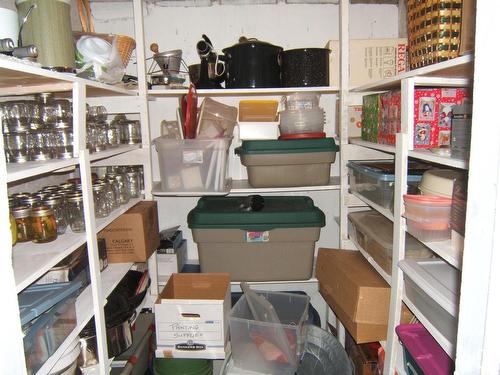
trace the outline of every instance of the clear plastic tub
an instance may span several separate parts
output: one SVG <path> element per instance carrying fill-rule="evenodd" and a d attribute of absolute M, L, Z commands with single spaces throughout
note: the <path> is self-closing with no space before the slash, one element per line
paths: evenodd
<path fill-rule="evenodd" d="M 228 191 L 227 180 L 228 151 L 232 138 L 206 139 L 193 139 L 179 140 L 171 139 L 164 136 L 155 139 L 154 142 L 158 155 L 162 191 L 180 192 L 187 191 L 213 192 Z"/>
<path fill-rule="evenodd" d="M 306 337 L 306 324 L 308 316 L 308 307 L 310 298 L 307 296 L 289 293 L 275 292 L 256 292 L 260 295 L 264 296 L 273 306 L 281 323 L 280 325 L 254 320 L 245 295 L 241 297 L 231 310 L 229 319 L 232 354 L 235 366 L 240 369 L 260 373 L 282 375 L 293 375 L 297 369 L 300 358 L 303 354 Z M 289 342 L 291 352 L 296 354 L 291 363 L 284 360 L 282 355 L 274 342 L 278 329 L 283 329 Z"/>
<path fill-rule="evenodd" d="M 317 132 L 323 132 L 325 121 L 325 114 L 323 108 L 313 108 L 315 109 L 293 110 L 285 110 L 280 112 L 280 132 L 283 134 L 312 133 Z"/>
<path fill-rule="evenodd" d="M 285 105 L 285 110 L 302 110 L 318 108 L 319 104 L 320 95 L 313 93 L 292 93 L 294 94 L 287 95 L 283 97 Z"/>
<path fill-rule="evenodd" d="M 403 216 L 407 219 L 407 226 L 408 232 L 420 240 L 426 242 L 439 241 L 448 240 L 451 236 L 450 218 L 451 210 L 451 199 L 432 196 L 404 195 L 405 207 L 405 212 Z"/>

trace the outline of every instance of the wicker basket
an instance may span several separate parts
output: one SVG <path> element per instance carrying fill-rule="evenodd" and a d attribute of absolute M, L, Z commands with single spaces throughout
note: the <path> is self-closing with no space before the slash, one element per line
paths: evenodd
<path fill-rule="evenodd" d="M 407 15 L 410 69 L 414 69 L 454 58 L 459 55 L 462 12 L 462 0 L 407 0 Z"/>
<path fill-rule="evenodd" d="M 95 33 L 92 18 L 89 0 L 77 0 L 78 9 L 83 32 L 75 32 L 74 35 L 78 37 L 85 35 L 89 35 L 99 37 L 111 43 L 115 40 L 117 48 L 124 66 L 127 67 L 132 53 L 136 46 L 136 43 L 134 39 L 125 35 L 113 34 Z"/>

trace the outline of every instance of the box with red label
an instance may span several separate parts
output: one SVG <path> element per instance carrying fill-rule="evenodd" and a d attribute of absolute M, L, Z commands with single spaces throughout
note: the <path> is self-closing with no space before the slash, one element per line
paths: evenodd
<path fill-rule="evenodd" d="M 229 352 L 229 331 L 228 320 L 231 307 L 230 290 L 230 276 L 226 273 L 173 273 L 169 279 L 165 287 L 160 294 L 155 304 L 155 324 L 157 348 L 156 353 L 156 358 L 191 358 L 224 359 Z"/>
<path fill-rule="evenodd" d="M 400 91 L 390 91 L 380 95 L 381 117 L 378 134 L 378 143 L 394 145 L 395 143 L 395 134 L 401 131 L 401 98 Z"/>

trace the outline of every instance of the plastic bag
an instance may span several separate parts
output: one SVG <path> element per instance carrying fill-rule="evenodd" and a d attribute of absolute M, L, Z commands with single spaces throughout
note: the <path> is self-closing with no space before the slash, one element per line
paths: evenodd
<path fill-rule="evenodd" d="M 81 77 L 88 78 L 101 82 L 112 84 L 120 82 L 124 75 L 125 70 L 114 38 L 112 44 L 104 39 L 96 36 L 88 35 L 84 35 L 77 40 L 76 47 L 76 57 L 77 75 Z"/>

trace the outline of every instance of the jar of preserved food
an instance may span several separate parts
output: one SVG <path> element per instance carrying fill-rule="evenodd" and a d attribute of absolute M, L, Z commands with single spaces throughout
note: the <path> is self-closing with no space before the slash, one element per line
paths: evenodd
<path fill-rule="evenodd" d="M 11 236 L 12 246 L 14 246 L 17 242 L 18 241 L 17 234 L 17 228 L 16 221 L 12 213 L 9 213 L 10 223 Z"/>
<path fill-rule="evenodd" d="M 83 203 L 83 197 L 81 192 L 76 192 L 76 191 L 66 195 L 67 207 L 67 211 L 69 222 L 70 227 L 73 232 L 77 233 L 86 231 L 85 230 L 84 210 Z"/>
<path fill-rule="evenodd" d="M 64 199 L 62 195 L 57 195 L 53 194 L 45 197 L 42 203 L 51 209 L 52 209 L 56 221 L 57 227 L 57 231 L 58 235 L 64 234 L 67 228 L 68 223 L 66 209 Z"/>
<path fill-rule="evenodd" d="M 33 234 L 31 214 L 31 207 L 27 205 L 21 205 L 13 207 L 12 212 L 16 223 L 17 233 L 17 242 L 27 242 L 33 240 Z"/>
<path fill-rule="evenodd" d="M 55 217 L 53 211 L 47 206 L 38 206 L 32 208 L 31 213 L 33 233 L 33 237 L 32 241 L 36 243 L 44 243 L 54 241 L 57 237 L 57 226 Z"/>

